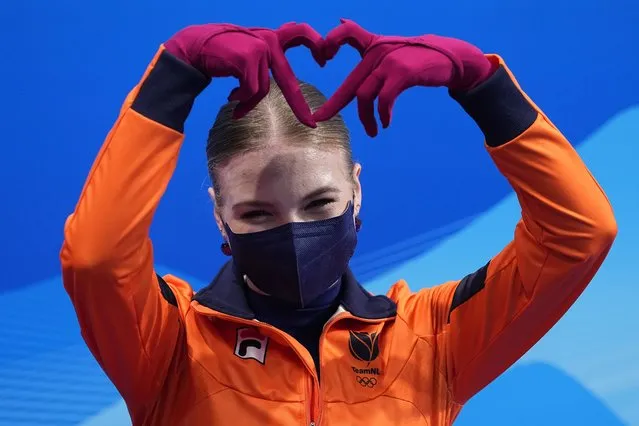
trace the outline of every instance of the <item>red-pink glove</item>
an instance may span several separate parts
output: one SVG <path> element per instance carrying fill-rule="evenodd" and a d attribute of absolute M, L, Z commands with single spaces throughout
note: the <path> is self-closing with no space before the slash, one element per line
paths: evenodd
<path fill-rule="evenodd" d="M 332 59 L 342 45 L 349 44 L 360 52 L 362 60 L 333 95 L 313 116 L 317 122 L 328 120 L 357 97 L 359 116 L 368 135 L 372 137 L 377 135 L 377 125 L 374 115 L 374 101 L 378 97 L 378 111 L 383 128 L 390 126 L 392 108 L 397 97 L 405 90 L 414 86 L 440 87 L 444 86 L 453 91 L 463 91 L 471 89 L 491 76 L 498 66 L 490 62 L 477 47 L 461 40 L 433 35 L 414 37 L 384 36 L 373 34 L 365 30 L 353 21 L 342 19 L 340 25 L 327 34 L 324 54 L 327 59 Z"/>
<path fill-rule="evenodd" d="M 261 28 L 247 28 L 230 24 L 209 24 L 190 26 L 178 32 L 164 44 L 166 51 L 181 59 L 209 77 L 236 77 L 240 82 L 240 86 L 231 93 L 228 100 L 239 102 L 234 111 L 234 118 L 242 118 L 267 95 L 269 90 L 269 68 L 296 117 L 307 126 L 316 127 L 316 123 L 300 89 L 294 73 L 284 54 L 286 50 L 292 47 L 303 45 L 310 49 L 313 56 L 321 67 L 326 63 L 323 54 L 323 38 L 307 24 L 288 23 L 276 30 Z"/>

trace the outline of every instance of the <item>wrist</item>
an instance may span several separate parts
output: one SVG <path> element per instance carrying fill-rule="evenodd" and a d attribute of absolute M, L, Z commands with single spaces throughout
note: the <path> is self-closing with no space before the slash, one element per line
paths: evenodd
<path fill-rule="evenodd" d="M 532 104 L 528 101 L 509 74 L 505 67 L 499 65 L 495 71 L 485 80 L 472 89 L 463 91 L 450 91 L 451 97 L 456 100 L 477 124 L 485 136 L 487 145 L 493 147 L 502 145 L 514 139 L 531 126 L 538 116 L 538 112 Z"/>
<path fill-rule="evenodd" d="M 189 59 L 189 56 L 184 45 L 174 38 L 171 38 L 163 44 L 165 51 L 169 53 L 178 59 L 190 65 L 193 65 Z"/>
<path fill-rule="evenodd" d="M 195 99 L 209 84 L 210 79 L 192 66 L 178 58 L 164 47 L 158 53 L 150 71 L 140 86 L 139 90 L 131 106 L 132 109 L 144 116 L 167 127 L 171 128 L 179 132 L 183 132 L 185 121 L 189 114 Z"/>
<path fill-rule="evenodd" d="M 485 64 L 482 68 L 483 73 L 480 79 L 478 85 L 484 82 L 494 75 L 496 71 L 500 68 L 501 65 L 498 59 L 488 55 L 484 55 L 483 59 Z"/>
<path fill-rule="evenodd" d="M 492 57 L 481 55 L 483 56 L 477 58 L 470 67 L 466 65 L 466 69 L 470 68 L 469 79 L 463 90 L 471 90 L 490 79 L 500 67 L 499 61 L 492 60 Z M 467 70 L 465 69 L 465 75 Z"/>

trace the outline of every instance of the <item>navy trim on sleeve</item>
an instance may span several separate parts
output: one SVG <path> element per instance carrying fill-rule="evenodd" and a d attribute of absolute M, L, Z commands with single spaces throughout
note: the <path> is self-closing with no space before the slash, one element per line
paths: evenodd
<path fill-rule="evenodd" d="M 152 120 L 181 133 L 184 131 L 184 124 L 192 108 L 195 98 L 209 85 L 210 79 L 194 68 L 166 51 L 163 51 L 149 74 L 142 84 L 138 94 L 133 103 L 131 108 L 142 115 Z"/>
<path fill-rule="evenodd" d="M 457 286 L 453 298 L 448 317 L 448 322 L 450 322 L 450 316 L 453 310 L 469 300 L 485 287 L 487 272 L 490 262 L 473 273 L 464 277 Z"/>
<path fill-rule="evenodd" d="M 163 278 L 158 274 L 156 274 L 158 281 L 161 293 L 164 299 L 170 304 L 177 307 L 177 300 L 172 290 Z"/>
<path fill-rule="evenodd" d="M 510 77 L 504 67 L 500 67 L 488 80 L 467 92 L 449 92 L 451 97 L 456 100 L 477 124 L 485 136 L 487 145 L 493 147 L 502 145 L 516 138 L 531 126 L 537 118 L 538 113 L 535 109 L 525 98 Z"/>

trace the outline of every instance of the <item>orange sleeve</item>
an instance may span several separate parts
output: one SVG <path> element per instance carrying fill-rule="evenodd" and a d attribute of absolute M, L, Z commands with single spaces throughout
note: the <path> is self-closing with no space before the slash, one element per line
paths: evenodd
<path fill-rule="evenodd" d="M 484 266 L 460 280 L 408 295 L 405 309 L 420 333 L 433 339 L 440 370 L 447 378 L 454 402 L 462 404 L 506 370 L 540 339 L 564 314 L 580 295 L 596 273 L 611 247 L 617 231 L 615 219 L 607 198 L 576 152 L 560 132 L 522 91 L 499 57 L 492 56 L 491 60 L 500 61 L 501 67 L 489 80 L 469 93 L 453 95 L 484 132 L 488 151 L 498 168 L 512 186 L 521 206 L 522 217 L 515 230 L 514 240 Z"/>
<path fill-rule="evenodd" d="M 130 408 L 141 406 L 152 399 L 164 380 L 181 330 L 175 291 L 154 272 L 152 249 L 149 230 L 154 213 L 173 173 L 183 138 L 183 125 L 197 95 L 208 83 L 208 79 L 192 68 L 170 55 L 161 48 L 146 71 L 140 83 L 129 94 L 93 165 L 74 211 L 66 220 L 61 257 L 64 285 L 74 305 L 83 337 L 94 356 L 123 396 Z"/>

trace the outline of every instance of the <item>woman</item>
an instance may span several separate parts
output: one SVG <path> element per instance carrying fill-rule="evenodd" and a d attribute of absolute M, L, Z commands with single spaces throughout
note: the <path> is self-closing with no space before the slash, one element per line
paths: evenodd
<path fill-rule="evenodd" d="M 616 235 L 616 223 L 606 197 L 568 142 L 521 90 L 501 59 L 458 40 L 433 36 L 407 38 L 377 36 L 346 20 L 324 39 L 306 25 L 289 24 L 275 31 L 214 24 L 186 28 L 164 44 L 126 101 L 93 166 L 74 213 L 67 220 L 61 257 L 65 286 L 75 306 L 85 341 L 126 401 L 134 425 L 276 424 L 281 425 L 450 425 L 466 401 L 506 369 L 547 332 L 579 296 L 602 263 Z M 387 296 L 373 296 L 364 290 L 347 267 L 356 245 L 362 196 L 358 165 L 353 162 L 347 129 L 337 112 L 357 96 L 360 116 L 370 136 L 377 134 L 372 104 L 376 98 L 383 127 L 389 126 L 393 101 L 404 89 L 415 86 L 445 86 L 483 131 L 489 153 L 518 196 L 523 211 L 513 241 L 484 266 L 460 279 L 412 293 L 404 281 L 395 282 Z M 154 271 L 149 229 L 155 210 L 173 172 L 183 136 L 183 126 L 196 96 L 216 77 L 238 77 L 240 84 L 220 111 L 210 133 L 207 148 L 215 217 L 223 238 L 222 251 L 232 257 L 209 286 L 196 294 L 187 283 L 174 276 L 159 277 Z M 361 51 L 362 61 L 328 102 L 312 85 L 297 82 L 283 54 L 288 47 L 305 44 L 321 66 L 346 42 Z M 269 68 L 276 83 L 269 83 Z"/>

